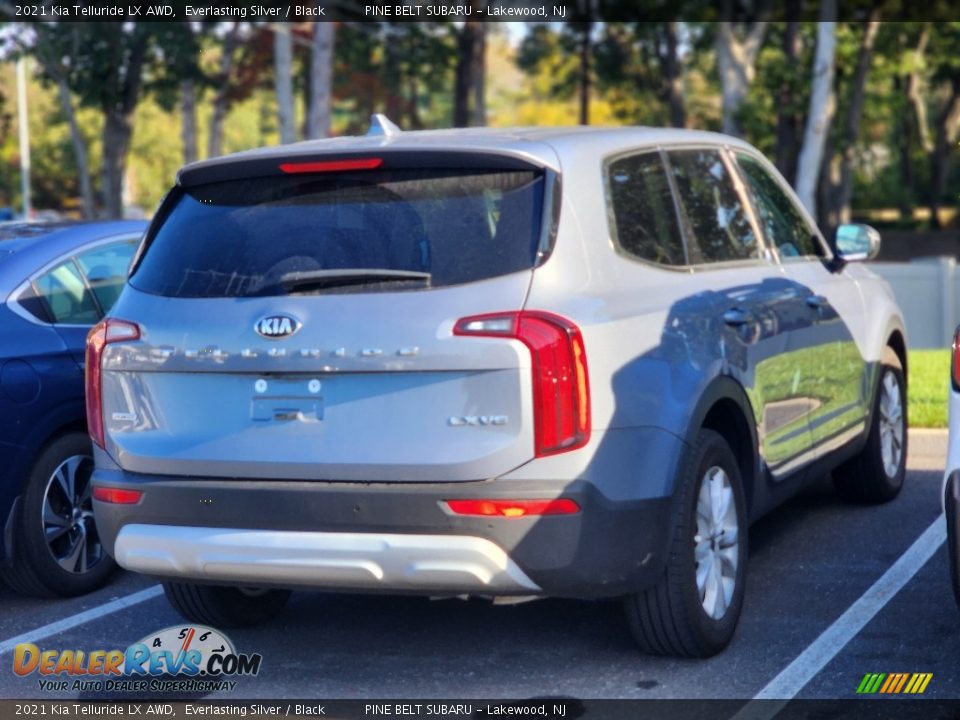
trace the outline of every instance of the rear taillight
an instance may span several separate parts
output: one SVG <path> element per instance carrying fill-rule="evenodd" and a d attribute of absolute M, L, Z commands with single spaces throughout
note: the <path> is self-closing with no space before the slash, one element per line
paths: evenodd
<path fill-rule="evenodd" d="M 143 495 L 142 491 L 118 488 L 95 486 L 92 492 L 93 499 L 101 502 L 113 504 L 135 504 L 139 502 Z"/>
<path fill-rule="evenodd" d="M 96 325 L 88 332 L 85 354 L 85 375 L 86 409 L 88 431 L 93 441 L 102 448 L 105 446 L 102 405 L 101 361 L 104 348 L 109 344 L 140 339 L 140 330 L 138 325 L 122 320 L 107 318 Z"/>
<path fill-rule="evenodd" d="M 497 499 L 477 499 L 447 500 L 446 504 L 454 514 L 490 517 L 500 517 L 513 518 L 533 516 L 577 514 L 580 510 L 579 505 L 573 500 L 566 498 L 557 499 L 507 500 Z"/>
<path fill-rule="evenodd" d="M 953 390 L 960 393 L 960 325 L 955 331 L 952 349 L 951 366 L 952 370 L 951 375 Z"/>
<path fill-rule="evenodd" d="M 590 400 L 586 353 L 580 329 L 570 320 L 550 313 L 535 311 L 521 311 L 473 316 L 459 320 L 454 327 L 454 335 L 498 337 L 518 339 L 530 349 L 532 361 L 532 378 L 534 407 L 535 453 L 539 457 L 576 449 L 586 444 L 590 435 Z"/>

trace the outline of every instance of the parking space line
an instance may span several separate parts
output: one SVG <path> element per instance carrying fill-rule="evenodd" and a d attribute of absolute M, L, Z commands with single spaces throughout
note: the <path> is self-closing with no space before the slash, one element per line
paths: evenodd
<path fill-rule="evenodd" d="M 910 580 L 936 552 L 946 539 L 946 523 L 942 512 L 937 518 L 878 580 L 810 645 L 754 696 L 752 700 L 732 720 L 755 720 L 773 717 L 786 703 L 797 695 L 870 621 Z"/>
<path fill-rule="evenodd" d="M 155 585 L 96 607 L 67 617 L 13 637 L 0 641 L 0 654 L 13 651 L 17 644 L 28 642 L 32 642 L 73 628 L 163 595 L 162 585 Z"/>

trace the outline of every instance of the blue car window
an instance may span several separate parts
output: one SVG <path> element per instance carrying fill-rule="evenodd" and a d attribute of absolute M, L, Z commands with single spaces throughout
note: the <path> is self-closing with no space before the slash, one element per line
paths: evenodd
<path fill-rule="evenodd" d="M 37 278 L 34 282 L 37 291 L 46 303 L 55 323 L 60 324 L 92 325 L 98 321 L 101 316 L 95 301 L 87 286 L 76 264 L 71 259 L 55 267 Z"/>
<path fill-rule="evenodd" d="M 125 284 L 130 263 L 136 247 L 136 241 L 124 241 L 97 247 L 77 255 L 76 259 L 86 278 L 89 286 L 104 313 L 108 311 L 116 301 Z"/>

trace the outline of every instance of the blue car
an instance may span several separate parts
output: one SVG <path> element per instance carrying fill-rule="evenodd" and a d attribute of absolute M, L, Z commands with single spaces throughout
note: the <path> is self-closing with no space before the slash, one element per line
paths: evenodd
<path fill-rule="evenodd" d="M 146 225 L 142 220 L 88 223 L 11 223 L 0 226 L 0 458 L 0 575 L 16 592 L 36 596 L 75 596 L 100 587 L 116 566 L 104 551 L 93 520 L 89 483 L 93 465 L 85 418 L 83 370 L 86 333 L 112 306 L 125 282 L 129 265 Z"/>

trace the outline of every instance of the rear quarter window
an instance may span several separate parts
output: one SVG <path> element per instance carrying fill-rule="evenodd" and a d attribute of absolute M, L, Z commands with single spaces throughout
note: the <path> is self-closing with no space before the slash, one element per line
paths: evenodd
<path fill-rule="evenodd" d="M 639 259 L 668 266 L 680 266 L 688 264 L 676 211 L 667 175 L 659 153 L 655 151 L 616 159 L 607 164 L 606 177 L 609 210 L 614 241 L 623 252 Z"/>

